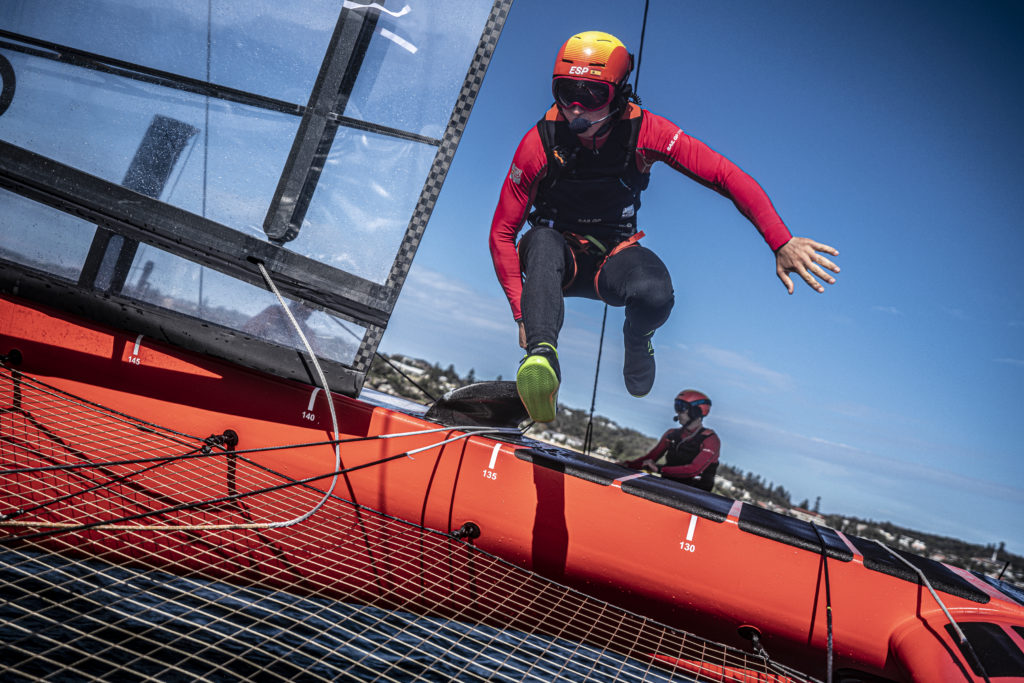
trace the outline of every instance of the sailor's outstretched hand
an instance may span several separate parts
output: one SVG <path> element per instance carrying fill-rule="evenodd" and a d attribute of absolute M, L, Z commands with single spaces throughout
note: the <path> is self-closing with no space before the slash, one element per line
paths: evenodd
<path fill-rule="evenodd" d="M 796 273 L 811 287 L 820 293 L 824 292 L 824 287 L 815 277 L 829 284 L 834 284 L 836 279 L 825 271 L 840 273 L 840 268 L 823 254 L 838 256 L 838 251 L 831 246 L 803 237 L 794 237 L 776 251 L 777 275 L 791 295 L 794 291 L 794 284 L 788 273 Z"/>

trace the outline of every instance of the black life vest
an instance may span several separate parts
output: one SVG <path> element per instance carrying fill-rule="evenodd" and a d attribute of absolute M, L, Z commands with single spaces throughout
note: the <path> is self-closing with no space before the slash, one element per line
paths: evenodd
<path fill-rule="evenodd" d="M 601 149 L 591 150 L 583 147 L 565 120 L 558 120 L 558 109 L 555 105 L 537 125 L 538 131 L 547 156 L 547 173 L 540 183 L 534 202 L 534 210 L 529 217 L 530 224 L 552 227 L 560 231 L 591 235 L 614 244 L 636 232 L 641 192 L 647 188 L 650 176 L 636 168 L 636 150 L 642 119 L 642 109 L 630 103 L 626 117 L 617 119 Z"/>
<path fill-rule="evenodd" d="M 702 445 L 705 439 L 714 434 L 713 430 L 705 429 L 689 438 L 683 440 L 682 429 L 674 429 L 667 437 L 668 444 L 664 455 L 666 466 L 677 466 L 688 465 L 693 462 L 702 449 Z"/>

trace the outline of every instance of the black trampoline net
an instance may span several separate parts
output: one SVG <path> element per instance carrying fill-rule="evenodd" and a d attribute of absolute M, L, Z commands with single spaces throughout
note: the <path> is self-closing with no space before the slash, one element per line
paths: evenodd
<path fill-rule="evenodd" d="M 342 497 L 343 485 L 324 496 L 336 460 L 325 456 L 322 482 L 296 481 L 234 449 L 230 434 L 196 437 L 152 425 L 87 402 L 4 367 L 0 380 L 0 648 L 0 677 L 4 680 L 381 680 L 776 681 L 809 680 L 750 654 L 685 633 L 549 580 L 474 547 L 471 539 L 431 530 L 358 505 Z"/>

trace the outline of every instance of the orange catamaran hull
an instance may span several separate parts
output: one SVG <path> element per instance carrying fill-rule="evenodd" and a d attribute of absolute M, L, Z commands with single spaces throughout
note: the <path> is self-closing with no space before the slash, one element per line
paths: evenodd
<path fill-rule="evenodd" d="M 447 534 L 472 529 L 476 548 L 639 615 L 739 648 L 750 649 L 752 634 L 774 659 L 815 676 L 823 676 L 831 636 L 834 667 L 852 680 L 945 681 L 1020 680 L 1024 646 L 1024 608 L 1020 594 L 1001 582 L 725 498 L 532 441 L 508 429 L 481 433 L 467 425 L 441 425 L 415 413 L 340 395 L 333 397 L 341 444 L 337 463 L 329 404 L 320 390 L 174 348 L 156 340 L 115 330 L 9 296 L 0 301 L 0 352 L 9 359 L 4 371 L 2 535 L 44 534 L 65 524 L 63 533 L 35 537 L 33 542 L 84 555 L 117 555 L 121 561 L 357 601 L 389 592 L 397 605 L 448 615 L 486 590 L 487 575 L 453 568 L 447 588 L 428 587 L 422 569 L 427 549 L 393 548 L 401 568 L 383 584 L 370 563 L 356 572 L 348 561 L 375 532 L 359 520 L 338 518 L 332 538 L 291 523 L 313 509 L 330 516 L 323 493 Z M 41 391 L 69 395 L 154 426 L 137 428 L 141 442 L 113 448 L 105 430 L 67 435 L 76 427 L 61 416 L 30 407 L 28 377 L 41 382 Z M 676 658 L 654 651 L 645 656 L 708 680 L 788 680 L 783 676 Z M 182 435 L 233 437 L 204 441 L 174 462 L 150 464 L 146 436 L 166 427 L 168 443 Z M 276 473 L 281 487 L 263 486 L 258 497 L 242 496 L 262 470 Z M 125 473 L 161 465 L 160 479 L 133 488 Z M 74 506 L 32 508 L 62 487 L 77 500 Z M 73 474 L 46 468 L 61 459 L 96 465 Z M 203 543 L 203 533 L 218 528 L 218 544 Z M 962 646 L 959 632 L 975 647 Z"/>

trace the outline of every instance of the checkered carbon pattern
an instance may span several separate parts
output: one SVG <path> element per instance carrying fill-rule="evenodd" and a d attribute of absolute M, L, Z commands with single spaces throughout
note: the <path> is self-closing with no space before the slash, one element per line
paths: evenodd
<path fill-rule="evenodd" d="M 352 363 L 354 369 L 362 376 L 359 380 L 360 387 L 367 372 L 374 357 L 375 352 L 383 336 L 384 328 L 370 325 L 366 328 L 366 332 L 363 337 Z"/>
<path fill-rule="evenodd" d="M 401 245 L 385 285 L 389 294 L 388 309 L 392 309 L 397 299 L 419 245 L 473 107 L 513 0 L 495 0 L 452 113 Z"/>
<path fill-rule="evenodd" d="M 385 303 L 389 314 L 397 301 L 463 133 L 511 6 L 513 0 L 495 0 L 482 32 L 481 37 L 420 195 L 385 285 L 388 299 Z M 363 375 L 367 372 L 384 332 L 383 328 L 369 326 L 353 361 L 353 369 Z"/>

